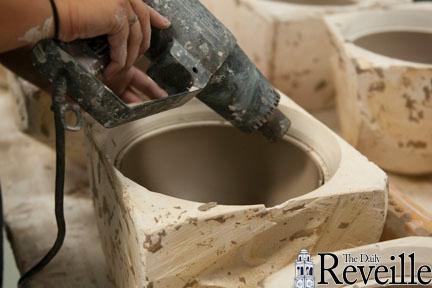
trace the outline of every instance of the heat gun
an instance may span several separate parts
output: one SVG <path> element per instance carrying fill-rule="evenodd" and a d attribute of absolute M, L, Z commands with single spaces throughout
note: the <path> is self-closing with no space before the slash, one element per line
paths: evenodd
<path fill-rule="evenodd" d="M 277 108 L 280 96 L 272 87 L 238 45 L 234 37 L 198 0 L 176 1 L 149 0 L 145 2 L 170 20 L 173 26 L 166 30 L 153 30 L 151 46 L 146 55 L 152 64 L 146 73 L 171 95 L 164 99 L 149 101 L 132 107 L 126 104 L 107 87 L 103 83 L 98 77 L 109 62 L 109 45 L 104 37 L 87 40 L 80 40 L 65 44 L 54 40 L 44 40 L 36 45 L 32 52 L 35 67 L 55 85 L 59 82 L 64 82 L 66 93 L 85 111 L 106 128 L 110 128 L 180 106 L 194 97 L 198 98 L 242 131 L 250 133 L 259 130 L 269 139 L 274 140 L 281 138 L 289 130 L 290 122 Z M 78 106 L 68 103 L 62 111 L 71 110 L 79 115 Z"/>

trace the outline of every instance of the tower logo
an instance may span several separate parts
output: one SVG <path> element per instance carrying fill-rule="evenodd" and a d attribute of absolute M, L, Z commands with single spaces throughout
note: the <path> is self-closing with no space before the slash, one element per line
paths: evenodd
<path fill-rule="evenodd" d="M 295 266 L 296 272 L 295 270 L 295 275 L 294 288 L 315 288 L 314 265 L 308 250 L 304 249 L 300 251 L 300 252 L 296 261 Z"/>

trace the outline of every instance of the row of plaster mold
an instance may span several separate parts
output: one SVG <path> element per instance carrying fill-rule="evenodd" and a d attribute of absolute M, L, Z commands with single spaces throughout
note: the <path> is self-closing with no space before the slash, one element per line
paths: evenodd
<path fill-rule="evenodd" d="M 0 127 L 0 134 L 9 136 L 0 139 L 0 155 L 2 160 L 0 164 L 0 171 L 5 201 L 5 219 L 15 257 L 20 271 L 26 271 L 34 260 L 40 257 L 52 243 L 52 238 L 56 232 L 56 226 L 51 216 L 45 212 L 53 209 L 52 197 L 54 170 L 55 155 L 54 151 L 19 132 L 14 122 L 9 120 L 13 118 L 14 108 L 13 101 L 14 95 L 4 97 L 0 91 L 0 112 L 5 118 Z M 56 258 L 56 265 L 50 265 L 36 277 L 26 284 L 30 288 L 72 287 L 91 288 L 105 288 L 118 287 L 108 278 L 105 269 L 105 259 L 96 225 L 96 219 L 88 186 L 83 181 L 84 177 L 78 173 L 69 174 L 65 203 L 67 207 L 67 222 L 69 229 L 63 250 Z M 373 246 L 354 248 L 346 251 L 350 253 L 355 253 L 359 251 L 363 253 L 375 252 L 387 257 L 392 250 L 398 253 L 402 250 L 418 251 L 416 256 L 421 258 L 430 256 L 430 245 L 424 242 L 431 238 L 410 238 L 378 244 L 379 249 L 373 250 Z M 263 283 L 265 288 L 278 287 L 292 287 L 294 266 L 290 266 L 268 277 Z M 321 251 L 317 251 L 312 248 L 310 252 L 314 254 Z M 46 169 L 33 169 L 39 165 Z M 25 200 L 30 198 L 34 199 L 31 203 Z M 319 266 L 315 266 L 315 271 L 319 271 Z M 28 243 L 38 243 L 32 246 Z M 22 163 L 28 164 L 22 167 Z M 320 262 L 314 261 L 315 265 Z"/>
<path fill-rule="evenodd" d="M 414 252 L 416 262 L 415 264 L 417 268 L 424 265 L 430 267 L 430 255 L 432 255 L 432 238 L 428 237 L 410 237 L 361 247 L 358 247 L 333 253 L 339 260 L 339 265 L 333 270 L 335 275 L 338 279 L 343 279 L 343 269 L 347 268 L 346 259 L 346 254 L 359 259 L 366 258 L 360 255 L 367 255 L 370 259 L 374 254 L 381 258 L 379 263 L 370 263 L 369 265 L 382 265 L 388 267 L 395 266 L 396 275 L 395 280 L 401 282 L 402 275 L 406 282 L 410 282 L 412 277 L 417 280 L 418 274 L 411 275 L 413 270 L 409 269 L 408 259 L 404 266 L 405 270 L 401 270 L 399 262 L 390 259 L 393 255 L 397 260 L 400 254 L 404 251 L 409 251 L 405 257 Z M 264 281 L 262 287 L 267 288 L 294 287 L 295 271 L 295 263 L 273 275 Z M 367 284 L 359 283 L 352 286 L 337 284 L 333 280 L 330 273 L 326 273 L 323 280 L 328 283 L 325 287 L 333 288 L 340 287 L 365 287 L 369 288 L 382 287 L 384 285 L 379 285 L 375 278 L 373 271 L 370 275 L 370 280 Z M 310 261 L 315 264 L 315 281 L 319 281 L 321 276 L 316 271 L 321 271 L 322 262 L 319 256 L 314 256 Z M 359 269 L 354 273 L 349 273 L 349 279 L 362 279 Z M 422 280 L 427 282 L 432 280 L 430 273 L 422 273 Z M 382 277 L 379 281 L 392 281 L 392 279 Z M 417 285 L 411 286 L 404 287 L 418 287 Z M 368 265 L 364 263 L 358 265 Z M 381 276 L 386 273 L 380 273 Z"/>
<path fill-rule="evenodd" d="M 292 121 L 292 127 L 283 140 L 274 144 L 268 143 L 258 135 L 245 135 L 231 127 L 227 122 L 196 100 L 181 108 L 169 111 L 108 131 L 89 120 L 87 127 L 92 188 L 98 217 L 98 223 L 108 267 L 117 287 L 257 287 L 259 282 L 290 263 L 301 249 L 313 247 L 320 251 L 333 251 L 377 242 L 380 238 L 386 217 L 387 201 L 387 175 L 327 128 L 284 96 L 280 108 Z"/>
<path fill-rule="evenodd" d="M 17 103 L 18 113 L 15 117 L 19 128 L 23 132 L 43 143 L 53 148 L 55 147 L 55 134 L 53 114 L 51 111 L 51 95 L 19 77 L 9 72 L 7 78 L 7 83 Z M 70 133 L 66 133 L 66 155 L 67 159 L 81 166 L 85 167 L 87 162 L 86 151 L 84 144 L 84 135 L 81 130 L 80 132 Z M 66 115 L 67 119 L 70 123 L 74 123 L 75 119 L 73 114 Z"/>
<path fill-rule="evenodd" d="M 407 0 L 284 0 L 278 1 L 274 0 L 201 0 L 236 36 L 241 46 L 264 74 L 272 83 L 300 105 L 311 112 L 334 106 L 334 84 L 331 72 L 330 58 L 335 52 L 331 37 L 323 20 L 323 16 L 352 11 L 375 9 L 384 9 L 396 5 L 411 2 Z"/>
<path fill-rule="evenodd" d="M 337 81 L 337 102 L 342 134 L 352 145 L 385 170 L 406 174 L 419 174 L 432 173 L 432 8 L 432 4 L 413 4 L 386 11 L 372 11 L 352 13 L 326 18 L 335 36 L 334 43 L 338 50 L 338 57 L 334 57 L 334 69 Z"/>
<path fill-rule="evenodd" d="M 389 205 L 387 219 L 381 240 L 389 240 L 412 236 L 419 236 L 432 237 L 432 193 L 432 176 L 412 177 L 390 174 Z"/>

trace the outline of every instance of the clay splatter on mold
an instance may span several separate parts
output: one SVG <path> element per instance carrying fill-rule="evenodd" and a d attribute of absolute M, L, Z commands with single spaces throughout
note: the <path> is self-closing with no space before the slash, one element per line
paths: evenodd
<path fill-rule="evenodd" d="M 204 212 L 208 211 L 218 206 L 218 203 L 216 202 L 209 202 L 211 203 L 204 204 L 198 207 L 198 210 Z"/>
<path fill-rule="evenodd" d="M 187 213 L 187 210 L 182 211 L 179 215 L 178 214 L 177 220 L 180 220 L 183 215 Z"/>
<path fill-rule="evenodd" d="M 412 83 L 411 79 L 407 78 L 409 77 L 404 76 L 402 79 L 402 85 L 407 88 L 410 87 L 411 87 Z"/>
<path fill-rule="evenodd" d="M 384 78 L 384 73 L 382 68 L 375 68 L 374 70 L 377 75 L 381 78 Z"/>
<path fill-rule="evenodd" d="M 429 102 L 431 99 L 432 95 L 431 88 L 426 86 L 424 87 L 423 88 L 423 89 L 425 97 L 425 102 Z"/>
<path fill-rule="evenodd" d="M 166 233 L 164 229 L 163 231 L 159 232 L 156 237 L 157 237 L 157 241 L 154 242 L 152 238 L 153 235 L 152 235 L 145 234 L 145 239 L 143 247 L 148 251 L 152 253 L 155 253 L 164 247 L 162 245 L 162 240 L 166 235 Z"/>
<path fill-rule="evenodd" d="M 416 105 L 417 101 L 413 99 L 407 94 L 403 94 L 403 96 L 402 96 L 406 101 L 405 105 L 406 107 L 409 111 L 409 117 L 408 119 L 412 122 L 414 122 L 419 123 L 421 119 L 425 118 L 424 117 L 424 115 L 423 111 L 418 111 L 415 105 Z"/>
<path fill-rule="evenodd" d="M 303 205 L 296 206 L 292 208 L 284 210 L 283 209 L 283 214 L 289 213 L 292 212 L 303 209 L 303 207 L 304 209 L 306 204 L 301 204 Z"/>
<path fill-rule="evenodd" d="M 315 89 L 316 92 L 320 91 L 326 88 L 328 85 L 327 81 L 323 80 L 322 80 L 316 84 L 314 89 Z"/>
<path fill-rule="evenodd" d="M 267 211 L 263 211 L 257 214 L 256 216 L 260 218 L 263 218 L 267 216 L 270 212 L 266 210 Z"/>
<path fill-rule="evenodd" d="M 226 216 L 228 217 L 222 216 L 216 217 L 214 218 L 206 219 L 205 222 L 215 221 L 221 224 L 225 223 L 228 219 L 234 218 L 234 215 L 230 215 L 232 216 Z"/>
<path fill-rule="evenodd" d="M 198 219 L 196 218 L 190 218 L 186 220 L 188 221 L 187 222 L 190 224 L 191 224 L 195 226 L 197 226 L 198 222 Z"/>
<path fill-rule="evenodd" d="M 195 280 L 194 280 L 192 281 L 191 281 L 185 284 L 186 285 L 182 287 L 184 288 L 189 288 L 193 287 L 197 284 L 199 283 Z"/>
<path fill-rule="evenodd" d="M 385 91 L 386 87 L 385 83 L 383 81 L 380 81 L 372 83 L 369 87 L 369 92 L 381 92 Z"/>
<path fill-rule="evenodd" d="M 315 231 L 313 230 L 301 230 L 299 231 L 298 231 L 291 236 L 290 236 L 289 240 L 292 241 L 293 241 L 300 238 L 310 237 L 310 236 L 314 235 Z"/>
<path fill-rule="evenodd" d="M 417 149 L 427 149 L 428 146 L 426 142 L 422 141 L 415 141 L 412 140 L 408 141 L 408 142 L 406 146 L 409 147 L 411 147 Z"/>

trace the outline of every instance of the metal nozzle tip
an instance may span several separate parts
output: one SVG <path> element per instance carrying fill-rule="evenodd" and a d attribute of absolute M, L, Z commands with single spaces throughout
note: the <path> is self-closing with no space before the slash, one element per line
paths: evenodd
<path fill-rule="evenodd" d="M 276 140 L 282 139 L 289 129 L 291 125 L 291 121 L 278 109 L 276 109 L 269 118 L 267 122 L 260 129 L 261 133 L 268 139 L 273 142 L 278 141 Z"/>

